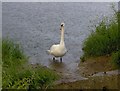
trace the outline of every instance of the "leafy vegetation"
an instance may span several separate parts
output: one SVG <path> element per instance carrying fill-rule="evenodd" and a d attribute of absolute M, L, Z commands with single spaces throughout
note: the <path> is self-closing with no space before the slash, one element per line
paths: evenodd
<path fill-rule="evenodd" d="M 34 89 L 32 88 L 37 89 L 46 89 L 51 86 L 53 82 L 57 79 L 58 79 L 58 75 L 51 70 L 47 68 L 44 68 L 39 65 L 35 66 L 35 67 L 31 65 L 28 65 L 27 63 L 27 59 L 24 54 L 21 50 L 21 47 L 17 44 L 16 44 L 11 41 L 7 39 L 4 39 L 2 42 L 2 55 L 3 63 L 2 80 L 2 88 L 5 89 L 11 89 L 9 88 L 16 89 Z"/>
<path fill-rule="evenodd" d="M 97 25 L 99 26 L 96 26 L 95 31 L 90 34 L 92 35 L 88 35 L 90 36 L 85 40 L 83 47 L 84 55 L 80 58 L 83 59 L 85 60 L 85 57 L 98 56 L 108 55 L 112 55 L 112 62 L 118 66 L 120 67 L 120 62 L 119 64 L 120 58 L 120 30 L 119 26 L 120 20 L 119 21 L 120 17 L 120 12 L 117 12 L 114 10 L 115 13 L 113 18 L 110 21 L 109 19 L 109 23 L 104 20 Z"/>
<path fill-rule="evenodd" d="M 92 33 L 91 34 L 86 40 L 84 43 L 84 49 L 83 47 L 85 54 L 85 55 L 92 56 L 100 56 L 112 53 L 113 51 L 117 51 L 118 49 L 118 24 L 116 22 L 112 22 L 108 25 L 105 24 L 105 21 L 103 21 L 99 24 L 100 25 L 96 27 L 96 31 Z"/>
<path fill-rule="evenodd" d="M 120 49 L 119 51 L 112 53 L 112 59 L 111 60 L 115 67 L 120 68 Z"/>
<path fill-rule="evenodd" d="M 8 67 L 13 66 L 20 65 L 24 62 L 26 62 L 26 58 L 23 52 L 21 51 L 19 50 L 21 50 L 19 45 L 18 44 L 14 44 L 11 40 L 5 39 L 3 40 L 2 41 L 2 57 L 3 61 L 2 59 L 3 63 L 3 66 L 10 66 Z"/>

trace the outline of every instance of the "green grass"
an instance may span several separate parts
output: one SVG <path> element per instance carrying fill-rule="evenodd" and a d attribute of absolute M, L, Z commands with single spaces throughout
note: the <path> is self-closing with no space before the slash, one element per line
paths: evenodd
<path fill-rule="evenodd" d="M 9 88 L 16 89 L 33 89 L 31 88 L 38 89 L 44 89 L 42 88 L 46 89 L 51 86 L 56 79 L 58 79 L 58 75 L 51 70 L 47 68 L 43 68 L 43 67 L 38 65 L 38 66 L 35 67 L 31 65 L 28 65 L 27 59 L 28 61 L 28 59 L 23 52 L 24 51 L 21 51 L 22 48 L 17 44 L 16 44 L 13 42 L 7 39 L 3 39 L 2 44 L 2 60 L 3 64 L 2 75 L 2 88 L 5 89 L 11 89 Z"/>
<path fill-rule="evenodd" d="M 116 12 L 115 10 L 115 13 L 112 19 L 108 21 L 110 22 L 108 23 L 107 24 L 105 20 L 101 21 L 103 22 L 100 22 L 98 26 L 96 26 L 95 31 L 91 33 L 85 41 L 83 45 L 83 47 L 84 55 L 80 58 L 82 59 L 84 58 L 85 60 L 85 57 L 89 57 L 108 55 L 112 55 L 112 58 L 113 62 L 119 66 L 120 66 L 120 64 L 118 64 L 119 61 L 118 60 L 120 57 L 118 49 L 119 51 L 120 49 L 120 28 L 119 26 L 120 22 L 119 18 L 120 20 L 120 12 Z"/>
<path fill-rule="evenodd" d="M 99 25 L 99 26 L 96 27 L 96 31 L 92 33 L 91 34 L 86 40 L 84 43 L 84 47 L 83 47 L 85 55 L 88 56 L 100 56 L 108 54 L 110 54 L 114 51 L 117 51 L 118 49 L 118 24 L 116 22 L 112 22 L 108 25 L 107 26 L 103 20 Z"/>
<path fill-rule="evenodd" d="M 2 65 L 0 63 L 0 88 L 2 88 Z"/>
<path fill-rule="evenodd" d="M 14 43 L 10 40 L 7 39 L 3 39 L 5 40 L 2 40 L 2 56 L 3 66 L 10 66 L 8 67 L 12 66 L 16 65 L 14 66 L 18 65 L 23 64 L 21 63 L 26 62 L 26 58 L 24 54 L 21 50 L 20 46 L 19 45 Z"/>
<path fill-rule="evenodd" d="M 115 65 L 113 66 L 119 69 L 120 69 L 120 50 L 116 52 L 114 52 L 112 53 L 112 57 L 111 62 Z"/>

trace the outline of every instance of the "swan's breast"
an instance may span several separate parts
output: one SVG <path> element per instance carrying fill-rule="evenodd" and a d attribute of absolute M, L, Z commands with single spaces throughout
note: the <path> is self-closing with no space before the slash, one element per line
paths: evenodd
<path fill-rule="evenodd" d="M 66 51 L 66 50 L 65 46 L 62 46 L 58 44 L 59 45 L 53 45 L 50 50 L 51 50 L 51 54 L 55 56 L 56 57 L 61 57 L 65 55 Z"/>

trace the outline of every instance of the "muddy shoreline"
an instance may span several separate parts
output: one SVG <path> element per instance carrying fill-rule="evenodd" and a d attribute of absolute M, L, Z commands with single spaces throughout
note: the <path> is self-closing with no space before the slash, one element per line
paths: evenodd
<path fill-rule="evenodd" d="M 58 84 L 53 87 L 55 89 L 105 89 L 103 88 L 110 89 L 117 89 L 115 90 L 119 89 L 119 82 L 118 84 L 119 79 L 117 78 L 120 78 L 120 75 L 112 75 L 108 76 L 98 76 L 90 77 L 86 80 L 81 80 L 73 82 L 65 83 Z"/>
<path fill-rule="evenodd" d="M 82 61 L 79 65 L 79 75 L 76 76 L 76 78 L 68 75 L 69 76 L 62 76 L 60 80 L 55 82 L 56 85 L 52 88 L 57 89 L 62 89 L 60 88 L 65 89 L 105 89 L 103 88 L 110 89 L 117 89 L 119 88 L 118 84 L 120 76 L 120 70 L 116 69 L 111 65 L 109 61 L 110 61 L 110 57 L 106 56 L 100 56 L 102 57 L 90 58 L 86 60 L 86 61 L 82 63 Z M 82 74 L 83 79 L 78 79 L 77 77 L 81 76 Z M 99 65 L 101 66 L 96 66 Z"/>

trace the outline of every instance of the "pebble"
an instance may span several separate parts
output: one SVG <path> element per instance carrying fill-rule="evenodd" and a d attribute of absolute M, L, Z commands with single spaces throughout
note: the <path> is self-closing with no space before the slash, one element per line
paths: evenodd
<path fill-rule="evenodd" d="M 106 72 L 103 73 L 106 74 Z"/>

